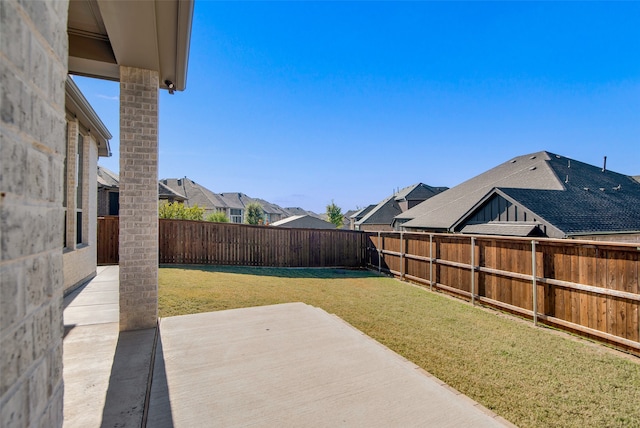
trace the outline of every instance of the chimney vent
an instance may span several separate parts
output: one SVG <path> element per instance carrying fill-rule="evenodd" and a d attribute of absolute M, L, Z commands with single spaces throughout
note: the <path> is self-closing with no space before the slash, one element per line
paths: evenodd
<path fill-rule="evenodd" d="M 607 156 L 604 156 L 604 160 L 603 165 L 602 172 L 606 172 L 606 168 Z"/>

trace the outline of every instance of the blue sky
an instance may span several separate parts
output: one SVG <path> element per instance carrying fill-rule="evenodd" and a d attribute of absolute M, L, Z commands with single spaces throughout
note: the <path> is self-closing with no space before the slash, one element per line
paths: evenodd
<path fill-rule="evenodd" d="M 298 206 L 321 213 L 332 199 L 345 211 L 381 201 L 397 188 L 416 183 L 451 187 L 517 155 L 546 150 L 599 166 L 606 154 L 608 169 L 631 175 L 640 175 L 640 2 L 620 2 L 225 2 L 196 0 L 186 92 L 160 93 L 160 179 L 186 176 L 216 192 L 241 192 L 285 206 Z M 118 83 L 76 77 L 82 91 L 115 137 L 111 142 L 114 156 L 98 163 L 118 172 Z"/>

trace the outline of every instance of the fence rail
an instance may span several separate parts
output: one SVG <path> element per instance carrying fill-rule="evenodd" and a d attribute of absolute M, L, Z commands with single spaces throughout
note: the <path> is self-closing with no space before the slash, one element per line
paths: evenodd
<path fill-rule="evenodd" d="M 206 264 L 285 267 L 362 267 L 366 237 L 358 232 L 334 230 L 296 229 L 194 221 L 159 219 L 159 264 Z M 118 264 L 118 217 L 100 217 L 98 221 L 98 264 Z"/>
<path fill-rule="evenodd" d="M 584 241 L 516 238 L 400 232 L 362 232 L 283 228 L 161 219 L 159 223 L 159 262 L 165 264 L 208 264 L 285 267 L 367 267 L 390 273 L 398 277 L 451 293 L 475 303 L 479 302 L 515 313 L 542 323 L 608 342 L 640 355 L 640 285 L 638 280 L 640 249 L 637 245 Z M 118 264 L 118 217 L 105 217 L 98 220 L 98 264 Z"/>
<path fill-rule="evenodd" d="M 366 263 L 369 267 L 468 299 L 473 303 L 477 301 L 531 318 L 535 324 L 540 322 L 594 337 L 620 346 L 635 353 L 640 353 L 640 287 L 638 279 L 640 248 L 634 244 L 620 244 L 586 241 L 516 238 L 399 232 L 367 232 Z"/>

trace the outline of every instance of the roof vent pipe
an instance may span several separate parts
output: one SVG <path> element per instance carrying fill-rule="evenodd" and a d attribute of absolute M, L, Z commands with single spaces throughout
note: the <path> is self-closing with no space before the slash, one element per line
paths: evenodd
<path fill-rule="evenodd" d="M 604 160 L 603 165 L 602 172 L 606 172 L 606 166 L 607 156 L 604 156 Z"/>

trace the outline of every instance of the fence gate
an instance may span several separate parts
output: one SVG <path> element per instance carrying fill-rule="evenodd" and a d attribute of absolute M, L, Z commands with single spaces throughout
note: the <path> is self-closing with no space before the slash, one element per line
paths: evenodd
<path fill-rule="evenodd" d="M 98 265 L 109 265 L 118 264 L 119 258 L 119 216 L 106 216 L 104 217 L 98 217 L 97 228 L 97 261 Z"/>

